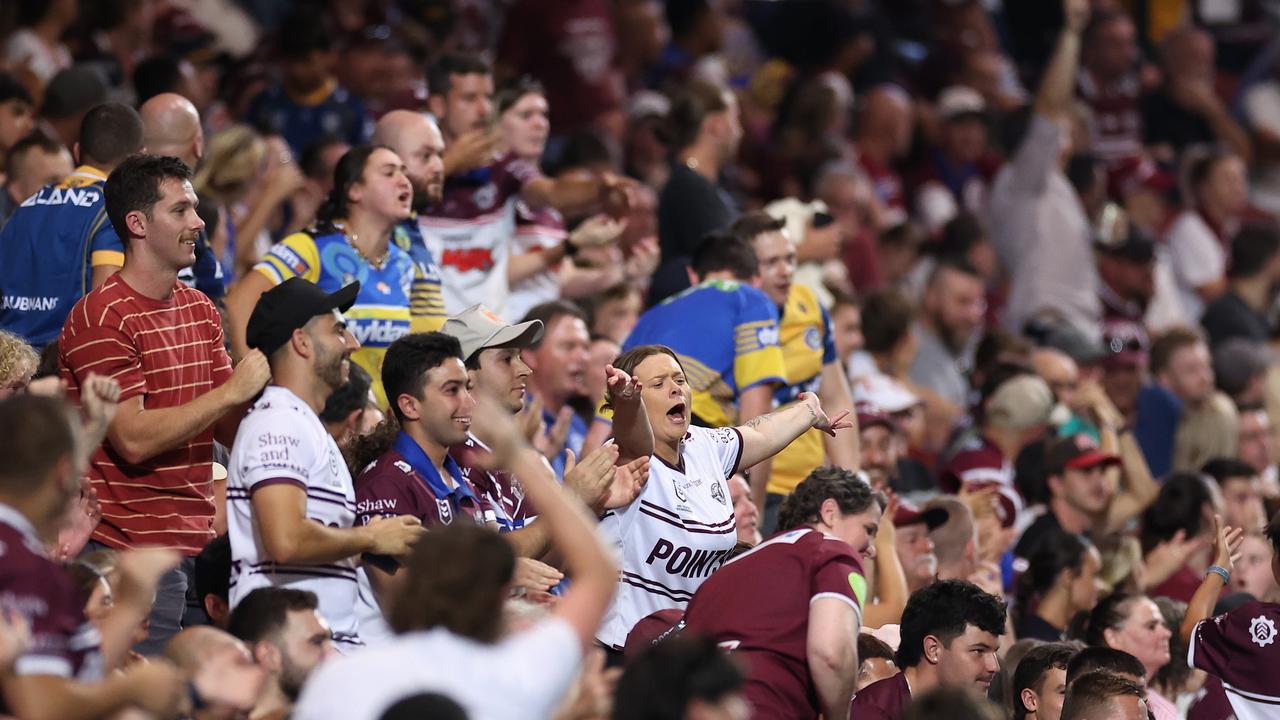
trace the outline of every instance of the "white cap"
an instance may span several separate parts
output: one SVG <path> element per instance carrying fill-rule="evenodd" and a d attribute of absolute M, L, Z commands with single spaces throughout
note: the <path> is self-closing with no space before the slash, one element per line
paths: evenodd
<path fill-rule="evenodd" d="M 889 375 L 877 373 L 857 378 L 852 385 L 852 392 L 855 405 L 865 403 L 891 414 L 901 412 L 920 404 L 921 400 L 904 385 Z"/>
<path fill-rule="evenodd" d="M 829 214 L 826 204 L 818 199 L 807 203 L 794 198 L 784 198 L 770 203 L 764 208 L 764 212 L 776 220 L 782 220 L 785 224 L 783 230 L 793 243 L 800 244 L 805 240 L 807 229 L 817 214 Z"/>
<path fill-rule="evenodd" d="M 938 96 L 937 107 L 939 116 L 944 120 L 951 120 L 963 115 L 980 115 L 985 113 L 986 107 L 984 99 L 977 91 L 965 86 L 956 85 L 947 88 Z"/>

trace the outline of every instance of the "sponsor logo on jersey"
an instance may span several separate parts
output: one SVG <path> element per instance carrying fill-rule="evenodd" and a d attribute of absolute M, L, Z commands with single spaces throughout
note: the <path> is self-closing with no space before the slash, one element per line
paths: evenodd
<path fill-rule="evenodd" d="M 852 592 L 857 600 L 859 607 L 864 607 L 867 593 L 867 584 L 865 578 L 861 575 L 855 572 L 851 572 L 848 577 Z"/>
<path fill-rule="evenodd" d="M 1277 629 L 1274 621 L 1270 618 L 1261 615 L 1252 619 L 1250 626 L 1250 637 L 1253 643 L 1261 647 L 1266 647 L 1274 642 L 1277 634 Z"/>
<path fill-rule="evenodd" d="M 817 328 L 811 327 L 805 331 L 805 341 L 807 346 L 811 349 L 816 350 L 820 348 L 821 344 L 821 335 Z"/>
<path fill-rule="evenodd" d="M 57 306 L 60 298 L 45 296 L 9 296 L 5 295 L 0 309 L 7 310 L 16 310 L 21 312 L 40 311 L 53 311 Z"/>
<path fill-rule="evenodd" d="M 721 566 L 731 551 L 727 550 L 716 550 L 694 549 L 681 545 L 677 545 L 661 537 L 654 545 L 646 560 L 647 565 L 661 565 L 667 574 L 689 578 L 705 578 Z"/>
<path fill-rule="evenodd" d="M 95 187 L 71 188 L 45 187 L 25 200 L 20 206 L 29 207 L 43 205 L 53 206 L 69 204 L 84 208 L 92 207 L 100 201 L 102 197 L 100 190 Z"/>
<path fill-rule="evenodd" d="M 497 187 L 492 183 L 488 183 L 475 191 L 473 195 L 473 201 L 476 207 L 481 210 L 487 210 L 493 206 L 497 197 Z"/>
<path fill-rule="evenodd" d="M 727 500 L 724 492 L 719 482 L 714 482 L 711 486 L 711 496 L 722 504 L 727 504 Z"/>
<path fill-rule="evenodd" d="M 407 324 L 388 319 L 370 319 L 368 320 L 358 320 L 350 325 L 349 329 L 362 346 L 388 346 L 396 340 L 410 332 Z"/>
<path fill-rule="evenodd" d="M 272 247 L 270 254 L 274 256 L 285 264 L 299 274 L 306 273 L 307 265 L 298 254 L 288 247 L 281 243 Z"/>
<path fill-rule="evenodd" d="M 678 499 L 682 502 L 687 502 L 688 500 L 686 490 L 681 483 L 680 478 L 673 478 L 672 481 L 675 494 Z"/>
<path fill-rule="evenodd" d="M 445 249 L 441 255 L 440 263 L 445 266 L 453 268 L 460 272 L 471 272 L 476 271 L 487 272 L 493 268 L 495 263 L 492 250 L 488 248 L 477 247 L 475 248 L 455 248 Z"/>
<path fill-rule="evenodd" d="M 441 523 L 450 525 L 453 519 L 452 510 L 448 497 L 441 499 L 436 499 L 438 513 Z"/>
<path fill-rule="evenodd" d="M 777 327 L 773 326 L 766 326 L 760 328 L 757 332 L 757 337 L 758 343 L 763 346 L 777 345 L 779 334 Z"/>
<path fill-rule="evenodd" d="M 399 469 L 406 474 L 412 474 L 412 468 L 407 462 L 403 461 L 395 461 L 394 466 Z"/>

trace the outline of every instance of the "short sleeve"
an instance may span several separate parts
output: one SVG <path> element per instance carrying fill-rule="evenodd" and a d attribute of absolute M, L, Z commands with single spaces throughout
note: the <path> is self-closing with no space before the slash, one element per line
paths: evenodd
<path fill-rule="evenodd" d="M 747 293 L 734 328 L 735 345 L 734 350 L 734 380 L 739 393 L 755 385 L 768 382 L 785 382 L 785 368 L 782 351 L 778 342 L 779 334 L 776 309 L 763 293 L 755 294 Z"/>
<path fill-rule="evenodd" d="M 1199 287 L 1213 282 L 1221 278 L 1225 271 L 1225 255 L 1221 246 L 1209 230 L 1200 223 L 1184 220 L 1175 227 L 1169 236 L 1170 250 L 1169 256 L 1172 262 L 1172 268 L 1181 285 L 1191 288 Z"/>
<path fill-rule="evenodd" d="M 714 454 L 723 474 L 727 478 L 739 471 L 739 467 L 743 450 L 743 442 L 741 432 L 735 427 L 725 427 L 707 431 L 707 437 L 710 442 L 711 450 Z"/>
<path fill-rule="evenodd" d="M 236 441 L 239 484 L 251 494 L 261 487 L 282 482 L 295 484 L 305 489 L 311 468 L 315 460 L 314 444 L 301 420 L 300 414 L 288 408 L 274 409 L 267 408 L 253 411 L 242 423 Z"/>
<path fill-rule="evenodd" d="M 810 593 L 810 603 L 823 598 L 837 599 L 851 605 L 858 617 L 859 626 L 866 599 L 868 586 L 860 563 L 847 551 L 843 552 L 827 547 L 832 541 L 824 539 L 816 559 L 817 566 L 814 571 Z"/>
<path fill-rule="evenodd" d="M 59 344 L 63 379 L 71 386 L 80 388 L 91 373 L 115 379 L 121 387 L 120 403 L 145 393 L 147 387 L 140 352 L 130 338 L 118 327 L 103 324 L 89 327 L 83 327 L 72 333 L 64 332 Z"/>
<path fill-rule="evenodd" d="M 1276 662 L 1280 657 L 1277 622 L 1280 618 L 1273 605 L 1252 601 L 1230 612 L 1200 622 L 1193 632 L 1188 651 L 1187 664 L 1222 679 L 1223 683 L 1240 691 L 1280 698 L 1280 678 L 1274 670 Z"/>
<path fill-rule="evenodd" d="M 838 359 L 837 350 L 835 345 L 833 324 L 830 316 L 826 308 L 820 307 L 823 327 L 823 354 L 822 363 L 824 366 L 830 363 L 834 362 Z"/>
<path fill-rule="evenodd" d="M 295 233 L 276 243 L 264 257 L 255 265 L 254 269 L 269 278 L 273 284 L 279 284 L 292 277 L 301 277 L 312 282 L 318 282 L 320 275 L 320 257 L 314 238 L 305 233 Z"/>
<path fill-rule="evenodd" d="M 104 208 L 95 219 L 94 223 L 91 227 L 90 246 L 90 263 L 92 267 L 105 266 L 113 266 L 122 267 L 124 263 L 124 247 L 114 228 L 107 218 Z"/>

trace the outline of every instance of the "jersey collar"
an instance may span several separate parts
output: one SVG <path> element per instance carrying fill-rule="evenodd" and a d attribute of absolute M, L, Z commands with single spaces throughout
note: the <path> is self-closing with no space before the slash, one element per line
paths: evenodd
<path fill-rule="evenodd" d="M 85 164 L 77 167 L 69 177 L 73 177 L 87 179 L 93 181 L 103 181 L 107 180 L 107 174 L 101 170 L 93 166 Z"/>
<path fill-rule="evenodd" d="M 402 431 L 397 434 L 393 447 L 404 458 L 437 498 L 447 498 L 456 503 L 463 497 L 467 498 L 476 503 L 476 497 L 462 476 L 460 468 L 451 456 L 446 455 L 444 466 L 454 482 L 455 487 L 451 489 L 445 484 L 434 464 L 415 440 L 406 433 Z"/>

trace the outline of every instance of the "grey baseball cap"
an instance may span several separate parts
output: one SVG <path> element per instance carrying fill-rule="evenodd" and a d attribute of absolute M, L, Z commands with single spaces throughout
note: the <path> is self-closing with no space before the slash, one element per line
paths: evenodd
<path fill-rule="evenodd" d="M 464 358 L 469 359 L 482 349 L 521 348 L 531 346 L 542 337 L 544 330 L 542 321 L 534 320 L 513 325 L 506 323 L 494 313 L 482 305 L 475 305 L 462 312 L 447 319 L 441 331 L 460 340 Z"/>

